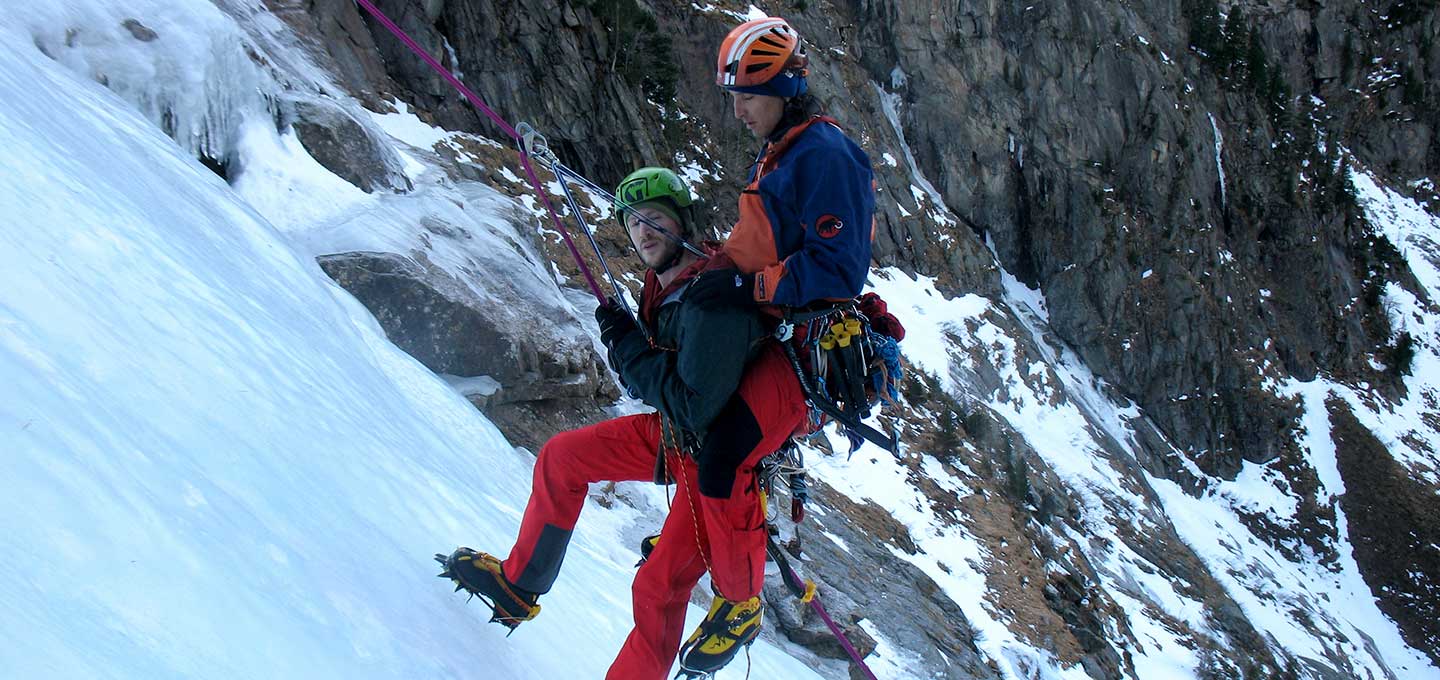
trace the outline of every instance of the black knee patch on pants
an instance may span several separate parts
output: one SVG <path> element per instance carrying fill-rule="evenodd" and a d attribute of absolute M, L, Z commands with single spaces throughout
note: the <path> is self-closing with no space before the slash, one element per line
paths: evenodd
<path fill-rule="evenodd" d="M 546 524 L 543 529 L 524 572 L 510 581 L 516 586 L 531 593 L 542 594 L 547 593 L 556 581 L 572 535 L 572 530 L 566 530 L 554 525 Z"/>
<path fill-rule="evenodd" d="M 754 415 L 742 398 L 738 394 L 732 396 L 711 425 L 698 455 L 698 488 L 705 497 L 725 499 L 730 497 L 738 468 L 748 455 L 760 444 L 762 437 L 761 429 Z"/>

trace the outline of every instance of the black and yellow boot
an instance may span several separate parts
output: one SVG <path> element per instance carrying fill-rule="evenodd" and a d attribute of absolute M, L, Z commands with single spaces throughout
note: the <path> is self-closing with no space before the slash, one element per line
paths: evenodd
<path fill-rule="evenodd" d="M 641 555 L 640 559 L 635 566 L 638 567 L 646 563 L 658 544 L 661 535 L 657 534 L 645 537 L 641 542 L 640 547 L 640 551 Z"/>
<path fill-rule="evenodd" d="M 681 668 L 676 678 L 707 678 L 730 662 L 742 648 L 749 645 L 757 638 L 761 628 L 764 608 L 758 596 L 739 602 L 727 600 L 716 594 L 706 617 L 680 649 Z"/>
<path fill-rule="evenodd" d="M 453 581 L 456 585 L 456 591 L 464 590 L 474 596 L 479 596 L 492 610 L 491 622 L 500 623 L 513 631 L 520 623 L 533 619 L 539 612 L 538 595 L 520 589 L 509 582 L 502 572 L 501 561 L 491 555 L 461 546 L 448 556 L 437 553 L 434 558 L 444 566 L 444 570 L 439 576 Z"/>

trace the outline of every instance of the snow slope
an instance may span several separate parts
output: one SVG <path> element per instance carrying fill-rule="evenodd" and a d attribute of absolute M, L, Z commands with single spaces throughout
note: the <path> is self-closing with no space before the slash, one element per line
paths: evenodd
<path fill-rule="evenodd" d="M 624 505 L 585 516 L 562 581 L 544 601 L 544 614 L 508 638 L 434 575 L 430 554 L 462 543 L 504 553 L 528 491 L 530 455 L 514 449 L 486 419 L 436 377 L 388 343 L 366 310 L 328 280 L 312 260 L 125 100 L 40 53 L 34 37 L 9 21 L 0 32 L 0 211 L 6 225 L 0 232 L 0 441 L 5 473 L 0 479 L 0 668 L 4 677 L 486 677 L 525 678 L 599 677 L 627 632 L 633 547 L 617 539 L 624 525 L 646 519 Z M 810 669 L 765 643 L 754 648 L 755 677 L 818 678 Z M 172 5 L 212 20 L 203 2 Z"/>

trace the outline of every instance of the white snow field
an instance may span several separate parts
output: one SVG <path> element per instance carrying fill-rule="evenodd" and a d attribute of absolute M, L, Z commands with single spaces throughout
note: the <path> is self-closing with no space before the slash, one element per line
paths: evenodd
<path fill-rule="evenodd" d="M 530 454 L 514 449 L 486 419 L 438 378 L 390 344 L 368 313 L 267 221 L 119 96 L 44 56 L 29 34 L 13 27 L 0 29 L 0 216 L 0 461 L 0 678 L 600 678 L 627 633 L 634 546 L 619 541 L 620 528 L 641 518 L 626 506 L 586 512 L 560 584 L 542 602 L 545 611 L 510 637 L 439 579 L 431 554 L 462 543 L 504 554 L 529 490 Z M 753 648 L 754 677 L 816 678 L 809 668 L 763 641 Z"/>

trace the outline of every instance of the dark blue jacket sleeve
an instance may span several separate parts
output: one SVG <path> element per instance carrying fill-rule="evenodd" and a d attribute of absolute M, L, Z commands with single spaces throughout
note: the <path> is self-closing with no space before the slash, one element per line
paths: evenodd
<path fill-rule="evenodd" d="M 868 159 L 862 151 L 837 131 L 831 143 L 793 149 L 792 197 L 795 202 L 795 213 L 805 230 L 799 250 L 784 259 L 784 272 L 775 287 L 772 302 L 779 305 L 800 306 L 825 298 L 849 298 L 860 294 L 870 266 L 874 205 L 873 176 Z"/>

